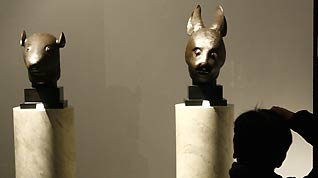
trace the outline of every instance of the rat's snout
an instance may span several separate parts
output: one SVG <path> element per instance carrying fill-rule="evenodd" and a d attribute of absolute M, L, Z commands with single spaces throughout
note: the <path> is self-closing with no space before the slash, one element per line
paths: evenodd
<path fill-rule="evenodd" d="M 36 73 L 40 72 L 38 64 L 33 64 L 28 67 L 30 68 L 28 68 L 31 73 Z"/>
<path fill-rule="evenodd" d="M 35 67 L 34 66 L 41 61 L 43 56 L 39 54 L 36 53 L 32 54 L 26 55 L 25 60 L 26 63 L 28 68 L 32 67 L 31 66 Z"/>
<path fill-rule="evenodd" d="M 30 66 L 29 66 L 28 70 L 30 75 L 32 75 L 34 77 L 38 77 L 46 75 L 46 73 L 41 68 L 39 64 L 34 64 Z"/>

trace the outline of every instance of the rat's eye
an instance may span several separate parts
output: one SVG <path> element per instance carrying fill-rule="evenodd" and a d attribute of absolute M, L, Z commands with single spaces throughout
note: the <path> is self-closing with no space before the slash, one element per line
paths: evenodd
<path fill-rule="evenodd" d="M 201 49 L 199 48 L 195 48 L 193 51 L 195 57 L 201 55 Z"/>
<path fill-rule="evenodd" d="M 49 46 L 46 46 L 45 49 L 46 52 L 49 52 L 53 49 Z"/>
<path fill-rule="evenodd" d="M 217 54 L 215 52 L 211 52 L 213 53 L 210 53 L 210 57 L 213 59 L 216 59 Z"/>

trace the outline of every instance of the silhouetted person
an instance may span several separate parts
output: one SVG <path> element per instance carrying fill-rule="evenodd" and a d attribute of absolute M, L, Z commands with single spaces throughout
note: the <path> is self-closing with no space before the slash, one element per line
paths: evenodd
<path fill-rule="evenodd" d="M 303 137 L 306 141 L 312 145 L 317 145 L 318 143 L 318 119 L 314 117 L 314 115 L 306 110 L 302 110 L 295 113 L 283 108 L 275 106 L 270 109 L 275 112 L 281 116 L 285 121 L 289 127 Z M 318 173 L 313 169 L 309 175 L 305 177 L 307 178 L 318 178 Z"/>
<path fill-rule="evenodd" d="M 235 120 L 234 129 L 234 137 L 233 141 L 234 145 L 234 152 L 233 157 L 237 159 L 232 165 L 232 167 L 229 172 L 231 178 L 282 178 L 274 172 L 275 168 L 279 168 L 282 164 L 286 157 L 286 154 L 292 142 L 292 136 L 289 127 L 279 114 L 271 110 L 260 109 L 260 110 L 249 111 L 242 114 Z"/>

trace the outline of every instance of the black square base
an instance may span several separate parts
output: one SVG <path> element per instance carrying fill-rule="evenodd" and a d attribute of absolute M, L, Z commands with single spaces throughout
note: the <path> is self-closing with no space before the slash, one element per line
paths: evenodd
<path fill-rule="evenodd" d="M 227 100 L 223 98 L 223 86 L 219 85 L 191 85 L 193 86 L 188 86 L 188 99 L 185 100 L 185 105 L 188 106 L 201 106 L 204 99 L 209 101 L 211 106 L 226 106 L 227 104 Z"/>
<path fill-rule="evenodd" d="M 63 87 L 39 87 L 35 88 L 32 88 L 24 89 L 24 96 L 25 102 L 19 105 L 23 109 L 32 109 L 36 108 L 36 104 L 41 103 L 43 103 L 44 107 L 47 108 L 63 108 L 67 107 L 67 102 L 68 101 L 64 100 Z"/>

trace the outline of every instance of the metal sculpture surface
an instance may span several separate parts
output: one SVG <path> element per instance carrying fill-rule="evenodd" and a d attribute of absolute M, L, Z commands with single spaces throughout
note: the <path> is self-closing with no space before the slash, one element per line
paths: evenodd
<path fill-rule="evenodd" d="M 31 35 L 28 39 L 24 30 L 21 35 L 20 45 L 24 47 L 23 55 L 25 64 L 28 70 L 29 79 L 32 83 L 32 87 L 44 86 L 57 87 L 57 81 L 60 77 L 60 55 L 59 48 L 63 48 L 66 44 L 64 33 L 62 32 L 58 40 L 52 35 L 47 33 L 35 33 Z"/>
<path fill-rule="evenodd" d="M 28 72 L 29 79 L 32 84 L 32 88 L 24 89 L 25 102 L 19 106 L 23 109 L 29 109 L 36 108 L 38 103 L 43 103 L 45 108 L 63 108 L 67 106 L 67 101 L 63 99 L 63 87 L 58 87 L 57 82 L 60 77 L 60 53 L 59 49 L 64 47 L 66 42 L 65 37 L 63 32 L 60 34 L 59 39 L 50 34 L 46 33 L 35 33 L 27 38 L 25 30 L 21 34 L 20 45 L 24 47 L 23 56 L 25 65 L 26 65 Z"/>
<path fill-rule="evenodd" d="M 223 38 L 227 32 L 227 25 L 222 6 L 219 5 L 216 11 L 214 22 L 210 27 L 205 27 L 202 20 L 201 15 L 201 7 L 198 5 L 194 10 L 191 16 L 188 21 L 187 28 L 187 32 L 190 37 L 186 47 L 185 58 L 186 62 L 188 65 L 189 72 L 194 84 L 207 83 L 212 82 L 216 80 L 225 61 L 226 55 L 225 44 L 224 46 Z"/>
<path fill-rule="evenodd" d="M 207 27 L 204 26 L 201 15 L 201 7 L 198 5 L 194 10 L 188 21 L 187 28 L 187 32 L 190 37 L 187 44 L 185 54 L 185 60 L 188 66 L 189 73 L 192 80 L 193 85 L 188 88 L 188 100 L 185 101 L 186 105 L 200 105 L 204 100 L 208 100 L 211 106 L 223 106 L 227 105 L 227 101 L 223 97 L 223 89 L 221 85 L 217 85 L 216 80 L 225 61 L 226 53 L 223 37 L 227 35 L 227 23 L 222 6 L 219 5 L 216 10 L 214 22 L 211 26 Z"/>

